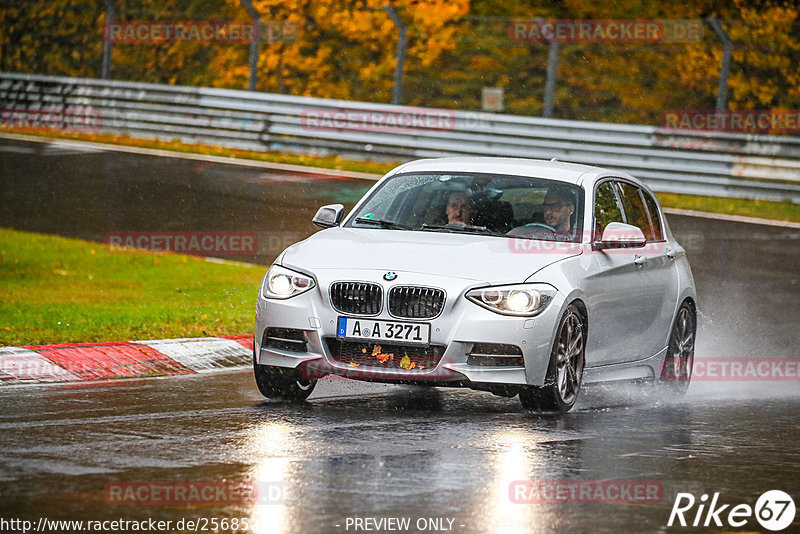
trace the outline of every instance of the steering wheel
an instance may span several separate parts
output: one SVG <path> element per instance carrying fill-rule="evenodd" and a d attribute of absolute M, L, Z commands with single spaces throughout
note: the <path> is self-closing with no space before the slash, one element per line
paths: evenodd
<path fill-rule="evenodd" d="M 516 228 L 513 230 L 524 230 L 522 231 L 528 230 L 543 229 L 548 231 L 555 232 L 555 228 L 543 223 L 529 223 L 527 224 Z"/>
<path fill-rule="evenodd" d="M 555 228 L 543 223 L 537 223 L 535 222 L 516 227 L 509 231 L 506 235 L 509 237 L 517 236 L 531 238 L 537 235 L 549 234 L 554 236 L 556 232 Z"/>

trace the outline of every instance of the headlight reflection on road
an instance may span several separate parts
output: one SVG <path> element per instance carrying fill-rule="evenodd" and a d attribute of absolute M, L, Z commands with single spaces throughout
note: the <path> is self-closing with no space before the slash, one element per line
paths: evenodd
<path fill-rule="evenodd" d="M 531 471 L 530 445 L 533 438 L 529 436 L 510 434 L 503 434 L 496 437 L 499 446 L 502 450 L 497 451 L 494 471 L 496 475 L 491 501 L 487 504 L 491 507 L 487 515 L 492 518 L 488 524 L 492 526 L 492 531 L 501 534 L 521 534 L 530 531 L 532 525 L 537 525 L 536 507 L 513 503 L 509 497 L 509 485 L 514 481 L 528 478 Z"/>
<path fill-rule="evenodd" d="M 260 534 L 280 533 L 289 531 L 288 501 L 291 497 L 288 478 L 288 470 L 291 458 L 286 454 L 294 449 L 291 434 L 291 426 L 271 423 L 258 426 L 249 446 L 252 455 L 258 459 L 252 474 L 252 479 L 258 488 L 258 498 L 252 507 L 251 518 L 257 527 L 253 532 Z"/>

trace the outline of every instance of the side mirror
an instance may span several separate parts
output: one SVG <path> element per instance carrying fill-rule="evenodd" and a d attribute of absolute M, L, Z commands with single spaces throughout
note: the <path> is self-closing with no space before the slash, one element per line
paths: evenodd
<path fill-rule="evenodd" d="M 595 248 L 600 250 L 610 248 L 640 248 L 646 246 L 646 239 L 642 230 L 635 226 L 618 222 L 611 222 L 605 227 L 600 241 L 595 243 Z"/>
<path fill-rule="evenodd" d="M 328 228 L 338 226 L 343 217 L 344 211 L 344 206 L 341 204 L 332 204 L 321 207 L 317 212 L 312 220 L 313 224 L 321 228 Z"/>

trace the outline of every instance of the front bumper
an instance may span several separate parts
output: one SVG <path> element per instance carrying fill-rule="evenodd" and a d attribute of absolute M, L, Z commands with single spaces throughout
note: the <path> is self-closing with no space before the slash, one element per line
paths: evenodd
<path fill-rule="evenodd" d="M 444 289 L 446 296 L 444 309 L 437 318 L 426 320 L 397 319 L 390 316 L 385 305 L 380 314 L 369 319 L 408 322 L 422 322 L 431 324 L 431 345 L 443 346 L 443 353 L 435 366 L 423 369 L 386 368 L 379 365 L 350 365 L 334 357 L 328 340 L 336 336 L 337 319 L 341 316 L 353 316 L 333 310 L 328 293 L 329 284 L 344 279 L 372 282 L 383 286 L 384 297 L 395 283 L 382 280 L 383 270 L 350 270 L 343 279 L 340 271 L 321 270 L 313 273 L 317 286 L 305 293 L 285 300 L 265 299 L 259 291 L 254 329 L 258 364 L 299 369 L 308 377 L 317 378 L 330 374 L 356 379 L 383 382 L 416 382 L 440 385 L 529 385 L 540 386 L 544 384 L 556 329 L 564 304 L 563 297 L 559 292 L 541 314 L 533 318 L 504 316 L 478 306 L 465 298 L 464 294 L 471 289 L 488 285 L 483 282 L 442 276 L 408 272 L 397 272 L 403 285 L 435 286 Z M 523 365 L 476 365 L 468 360 L 476 343 L 514 345 L 521 350 Z M 302 351 L 263 346 L 264 333 L 269 328 L 301 330 L 304 343 Z"/>

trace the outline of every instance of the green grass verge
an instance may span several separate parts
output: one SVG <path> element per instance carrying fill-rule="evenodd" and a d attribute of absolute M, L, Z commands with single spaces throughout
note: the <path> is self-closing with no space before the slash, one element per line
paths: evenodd
<path fill-rule="evenodd" d="M 52 130 L 0 127 L 0 131 L 47 137 L 51 137 L 116 144 L 182 152 L 248 159 L 277 163 L 283 163 L 377 174 L 384 174 L 402 162 L 388 163 L 347 160 L 337 156 L 322 157 L 235 149 L 199 144 L 186 144 L 178 140 L 168 141 L 135 138 L 125 135 L 101 134 L 78 132 L 63 132 Z M 658 197 L 663 206 L 707 212 L 738 215 L 780 220 L 800 222 L 800 204 L 717 197 L 664 193 L 658 193 Z"/>
<path fill-rule="evenodd" d="M 664 207 L 668 207 L 707 212 L 729 214 L 796 222 L 800 221 L 800 204 L 794 204 L 790 202 L 778 202 L 718 197 L 714 197 L 667 193 L 656 193 L 659 201 Z"/>
<path fill-rule="evenodd" d="M 137 251 L 111 251 L 97 243 L 5 229 L 0 229 L 0 345 L 33 345 L 67 342 L 90 342 L 232 335 L 252 332 L 256 294 L 266 268 L 239 264 L 219 264 L 200 258 L 174 254 Z"/>

